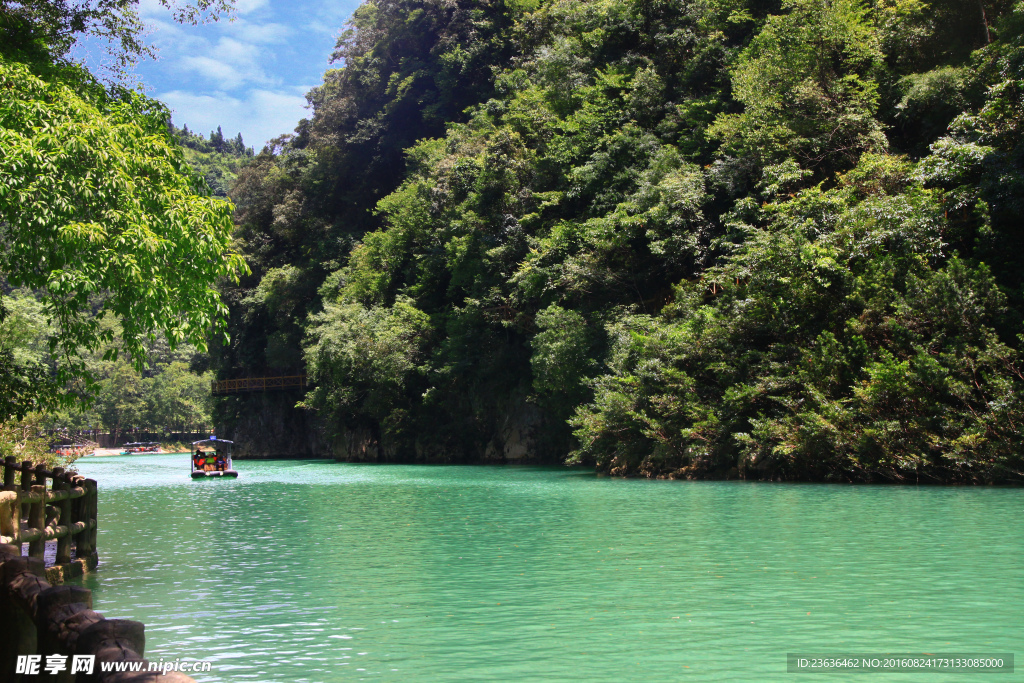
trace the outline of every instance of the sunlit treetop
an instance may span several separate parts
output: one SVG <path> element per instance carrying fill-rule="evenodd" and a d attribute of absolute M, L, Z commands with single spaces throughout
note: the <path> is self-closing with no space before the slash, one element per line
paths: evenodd
<path fill-rule="evenodd" d="M 55 331 L 49 343 L 52 360 L 49 389 L 11 380 L 17 370 L 2 369 L 5 397 L 0 403 L 0 420 L 38 406 L 88 394 L 94 383 L 79 352 L 115 342 L 109 327 L 101 326 L 102 317 L 113 313 L 121 322 L 120 346 L 138 365 L 144 361 L 146 342 L 162 331 L 172 345 L 188 342 L 203 350 L 211 333 L 219 332 L 224 309 L 215 286 L 220 279 L 234 280 L 247 269 L 242 258 L 231 251 L 232 204 L 211 196 L 206 183 L 187 166 L 182 150 L 170 134 L 166 107 L 138 93 L 118 86 L 104 87 L 80 66 L 58 62 L 34 39 L 24 39 L 31 26 L 8 14 L 0 32 L 0 86 L 0 273 L 9 285 L 27 287 L 39 293 Z"/>

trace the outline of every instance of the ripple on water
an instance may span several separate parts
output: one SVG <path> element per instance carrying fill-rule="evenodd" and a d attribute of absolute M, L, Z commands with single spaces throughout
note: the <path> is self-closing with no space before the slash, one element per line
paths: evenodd
<path fill-rule="evenodd" d="M 101 486 L 100 570 L 86 579 L 101 612 L 147 623 L 147 657 L 209 659 L 215 671 L 195 676 L 201 682 L 250 680 L 324 683 L 367 678 L 402 681 L 465 680 L 706 680 L 783 680 L 788 651 L 856 652 L 1013 651 L 1024 635 L 1024 535 L 1010 532 L 1024 522 L 1023 491 L 1012 489 L 619 481 L 559 469 L 350 465 L 320 462 L 238 462 L 239 480 L 193 482 L 187 478 L 188 455 L 85 458 L 78 468 Z M 922 680 L 911 674 L 886 680 Z"/>

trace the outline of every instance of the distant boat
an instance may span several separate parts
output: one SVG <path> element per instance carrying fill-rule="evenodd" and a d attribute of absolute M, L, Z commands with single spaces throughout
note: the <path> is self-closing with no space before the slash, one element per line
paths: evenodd
<path fill-rule="evenodd" d="M 190 455 L 191 477 L 197 479 L 216 477 L 224 477 L 237 478 L 239 473 L 232 468 L 231 450 L 233 445 L 232 441 L 213 438 L 193 442 Z"/>
<path fill-rule="evenodd" d="M 160 451 L 160 442 L 132 442 L 124 444 L 122 453 L 124 455 L 136 453 L 156 453 Z"/>
<path fill-rule="evenodd" d="M 70 456 L 79 457 L 87 455 L 93 455 L 95 448 L 92 446 L 81 444 L 59 444 L 51 448 L 51 452 L 59 456 Z"/>

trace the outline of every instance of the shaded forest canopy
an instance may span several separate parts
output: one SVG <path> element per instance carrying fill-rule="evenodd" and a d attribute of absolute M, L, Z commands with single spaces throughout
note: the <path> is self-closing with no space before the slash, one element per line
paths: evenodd
<path fill-rule="evenodd" d="M 536 461 L 581 463 L 622 475 L 785 479 L 997 482 L 1022 480 L 1024 256 L 1020 219 L 1024 194 L 1024 6 L 1008 0 L 648 0 L 556 1 L 380 0 L 360 6 L 338 44 L 335 67 L 308 96 L 313 115 L 252 159 L 233 185 L 238 241 L 253 273 L 224 292 L 230 311 L 231 345 L 211 349 L 219 378 L 308 372 L 316 386 L 303 401 L 339 457 L 351 457 L 354 440 L 377 459 L 467 463 L 508 451 L 512 432 Z M 238 421 L 241 403 L 223 400 L 214 410 L 223 425 Z"/>

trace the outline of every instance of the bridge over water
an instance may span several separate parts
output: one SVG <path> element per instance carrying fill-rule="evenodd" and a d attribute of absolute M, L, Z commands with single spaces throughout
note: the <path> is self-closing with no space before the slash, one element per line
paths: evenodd
<path fill-rule="evenodd" d="M 213 395 L 219 395 L 280 390 L 296 388 L 305 388 L 307 384 L 307 378 L 305 374 L 297 375 L 265 377 L 254 377 L 237 379 L 219 380 L 211 382 L 211 390 Z"/>

